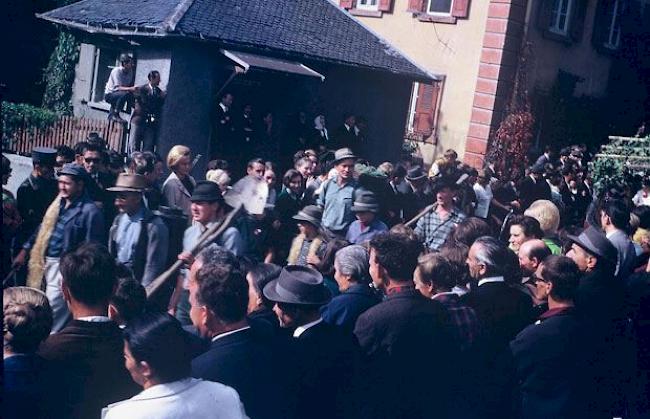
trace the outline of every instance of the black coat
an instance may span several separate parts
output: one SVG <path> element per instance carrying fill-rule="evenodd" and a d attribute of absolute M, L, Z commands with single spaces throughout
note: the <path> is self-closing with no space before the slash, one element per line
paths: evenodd
<path fill-rule="evenodd" d="M 480 333 L 469 352 L 467 369 L 464 374 L 467 385 L 475 390 L 476 397 L 471 399 L 469 409 L 485 418 L 506 418 L 511 415 L 513 387 L 515 383 L 513 365 L 508 348 L 509 343 L 522 329 L 533 321 L 535 314 L 530 296 L 502 282 L 490 282 L 474 288 L 461 298 L 461 302 L 475 309 L 481 328 Z"/>
<path fill-rule="evenodd" d="M 359 349 L 356 341 L 351 333 L 346 332 L 342 329 L 324 322 L 320 322 L 304 331 L 298 338 L 292 338 L 298 370 L 298 377 L 296 391 L 297 402 L 296 417 L 301 418 L 337 418 L 356 417 L 354 404 L 359 362 Z"/>
<path fill-rule="evenodd" d="M 232 387 L 238 392 L 247 413 L 251 418 L 282 418 L 291 416 L 293 409 L 290 388 L 291 382 L 286 379 L 292 375 L 288 370 L 287 353 L 286 349 L 276 342 L 260 337 L 254 329 L 249 328 L 214 340 L 207 351 L 192 361 L 192 373 L 194 377 L 221 383 Z"/>
<path fill-rule="evenodd" d="M 140 389 L 133 381 L 124 364 L 122 330 L 113 322 L 90 322 L 73 320 L 61 331 L 50 336 L 41 346 L 39 353 L 43 358 L 52 362 L 65 372 L 57 383 L 66 392 L 62 399 L 68 405 L 70 414 L 66 417 L 83 419 L 99 417 L 102 409 L 109 404 L 127 399 L 138 393 Z"/>
<path fill-rule="evenodd" d="M 515 364 L 519 384 L 520 402 L 520 417 L 528 419 L 567 418 L 585 417 L 585 390 L 590 384 L 586 377 L 585 354 L 588 350 L 581 325 L 581 321 L 574 308 L 569 308 L 551 316 L 543 315 L 540 321 L 526 327 L 510 344 Z"/>
<path fill-rule="evenodd" d="M 550 187 L 544 179 L 534 181 L 531 176 L 527 176 L 519 185 L 519 195 L 522 210 L 527 209 L 535 200 L 551 200 L 551 192 Z"/>
<path fill-rule="evenodd" d="M 336 296 L 325 306 L 320 310 L 324 321 L 330 324 L 342 327 L 351 332 L 353 331 L 356 321 L 361 314 L 371 307 L 379 303 L 381 299 L 377 292 L 367 284 L 355 284 L 341 294 Z"/>
<path fill-rule="evenodd" d="M 330 135 L 334 145 L 334 149 L 346 147 L 351 148 L 353 152 L 358 154 L 361 150 L 360 149 L 360 140 L 355 131 L 354 127 L 352 127 L 348 130 L 344 124 L 342 124 L 333 131 Z"/>
<path fill-rule="evenodd" d="M 49 363 L 37 355 L 31 354 L 21 354 L 4 359 L 3 367 L 4 371 L 3 378 L 3 399 L 2 414 L 4 419 L 35 418 L 33 419 L 59 417 L 58 407 L 62 404 L 60 398 L 56 396 L 54 391 L 57 387 L 57 374 Z"/>
<path fill-rule="evenodd" d="M 364 399 L 361 416 L 371 418 L 384 417 L 388 418 L 399 417 L 430 417 L 434 405 L 437 417 L 446 417 L 449 399 L 454 392 L 455 372 L 449 361 L 458 357 L 458 345 L 454 340 L 446 309 L 439 302 L 427 299 L 412 287 L 391 294 L 382 302 L 364 312 L 357 321 L 354 332 L 368 360 L 362 372 L 363 381 L 361 389 Z M 390 389 L 389 395 L 380 389 Z"/>
<path fill-rule="evenodd" d="M 58 187 L 55 179 L 34 178 L 31 174 L 19 187 L 16 194 L 17 208 L 23 221 L 17 236 L 17 240 L 19 245 L 28 240 L 40 224 L 44 216 L 47 209 L 56 197 L 58 193 Z"/>

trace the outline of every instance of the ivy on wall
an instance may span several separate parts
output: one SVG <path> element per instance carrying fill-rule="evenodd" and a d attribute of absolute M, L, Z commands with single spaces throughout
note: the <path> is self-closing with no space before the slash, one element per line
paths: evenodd
<path fill-rule="evenodd" d="M 43 80 L 45 84 L 45 88 L 42 105 L 45 108 L 58 113 L 68 115 L 72 113 L 72 88 L 75 76 L 75 67 L 79 57 L 79 45 L 74 36 L 68 33 L 60 32 L 58 40 L 58 44 L 52 53 L 48 64 L 43 75 Z"/>

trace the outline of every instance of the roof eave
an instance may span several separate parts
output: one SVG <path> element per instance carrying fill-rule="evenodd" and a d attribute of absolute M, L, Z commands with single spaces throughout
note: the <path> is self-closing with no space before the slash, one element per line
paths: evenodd
<path fill-rule="evenodd" d="M 109 27 L 98 25 L 85 24 L 68 20 L 54 18 L 45 14 L 36 14 L 36 17 L 50 22 L 59 25 L 65 26 L 93 34 L 99 33 L 113 35 L 143 36 L 162 37 L 170 35 L 163 26 L 133 26 L 117 25 Z"/>

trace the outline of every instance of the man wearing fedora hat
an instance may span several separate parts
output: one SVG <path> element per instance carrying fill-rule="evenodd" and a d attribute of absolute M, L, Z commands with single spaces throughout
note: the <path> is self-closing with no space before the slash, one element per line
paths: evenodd
<path fill-rule="evenodd" d="M 198 181 L 191 196 L 191 205 L 192 225 L 186 229 L 183 239 L 183 252 L 177 257 L 185 262 L 188 267 L 195 261 L 190 251 L 196 244 L 202 234 L 224 218 L 228 208 L 218 185 L 210 181 Z M 169 303 L 169 312 L 177 317 L 182 324 L 187 325 L 191 323 L 189 311 L 188 273 L 186 269 L 179 277 L 176 288 Z M 214 242 L 240 257 L 245 253 L 245 245 L 239 230 L 234 227 L 228 227 Z"/>
<path fill-rule="evenodd" d="M 357 159 L 351 149 L 347 148 L 336 149 L 333 165 L 336 171 L 336 176 L 323 184 L 322 189 L 317 201 L 317 205 L 323 209 L 323 213 L 322 222 L 323 226 L 338 236 L 344 237 L 349 226 L 354 220 L 354 215 L 351 209 L 354 192 L 357 187 L 357 183 L 354 177 L 354 166 Z"/>
<path fill-rule="evenodd" d="M 621 373 L 624 369 L 621 363 L 622 357 L 621 349 L 625 342 L 620 338 L 625 322 L 624 283 L 614 276 L 618 253 L 614 246 L 600 230 L 590 226 L 578 236 L 568 235 L 572 247 L 566 255 L 574 261 L 582 273 L 575 301 L 579 314 L 583 317 L 591 352 L 586 355 L 593 382 L 597 382 L 596 393 L 591 398 L 593 404 L 589 408 L 594 408 L 610 417 L 615 416 L 614 410 L 622 388 Z"/>
<path fill-rule="evenodd" d="M 352 335 L 337 327 L 323 322 L 319 309 L 330 301 L 331 293 L 325 285 L 321 274 L 315 269 L 305 266 L 289 265 L 282 270 L 279 276 L 264 287 L 263 293 L 266 298 L 275 303 L 274 310 L 282 328 L 292 330 L 293 344 L 296 354 L 295 364 L 298 370 L 296 417 L 325 418 L 351 416 L 352 390 L 351 386 L 356 375 L 358 348 Z"/>
<path fill-rule="evenodd" d="M 379 211 L 379 204 L 374 193 L 367 191 L 356 193 L 352 209 L 353 212 L 357 218 L 350 226 L 346 235 L 346 240 L 353 244 L 361 244 L 370 240 L 375 236 L 380 233 L 388 230 L 388 226 L 376 217 Z"/>
<path fill-rule="evenodd" d="M 154 214 L 144 205 L 143 196 L 147 183 L 144 176 L 137 174 L 129 174 L 123 173 L 118 176 L 115 186 L 106 189 L 110 192 L 115 192 L 115 205 L 120 213 L 116 217 L 109 231 L 109 250 L 116 260 L 129 268 L 137 279 L 146 287 L 164 270 L 167 259 L 169 236 L 168 228 L 162 219 Z"/>
<path fill-rule="evenodd" d="M 398 187 L 399 192 L 403 195 L 404 201 L 404 219 L 408 220 L 412 218 L 428 205 L 432 203 L 434 198 L 429 180 L 426 174 L 418 164 L 407 171 L 404 183 Z"/>
<path fill-rule="evenodd" d="M 444 243 L 455 227 L 457 225 L 467 217 L 454 203 L 454 198 L 458 185 L 449 177 L 437 178 L 434 188 L 434 192 L 436 197 L 436 202 L 430 212 L 418 220 L 415 228 L 415 232 L 421 239 L 427 248 L 435 251 L 439 249 Z"/>

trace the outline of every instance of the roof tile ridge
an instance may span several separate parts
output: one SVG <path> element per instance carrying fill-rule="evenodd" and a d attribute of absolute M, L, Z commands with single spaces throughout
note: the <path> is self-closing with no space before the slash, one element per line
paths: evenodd
<path fill-rule="evenodd" d="M 185 15 L 185 14 L 193 4 L 195 0 L 181 0 L 170 15 L 166 17 L 162 24 L 161 30 L 165 32 L 174 32 L 177 25 L 180 21 Z"/>

